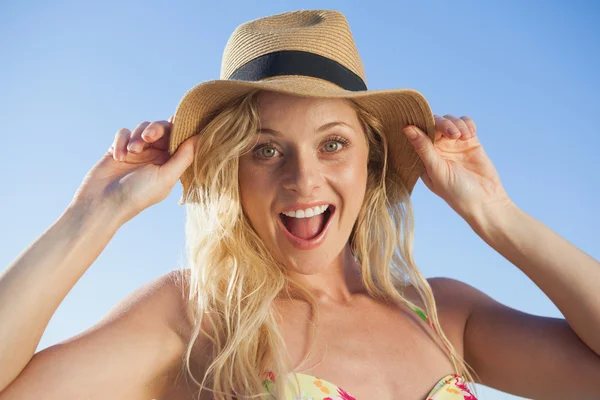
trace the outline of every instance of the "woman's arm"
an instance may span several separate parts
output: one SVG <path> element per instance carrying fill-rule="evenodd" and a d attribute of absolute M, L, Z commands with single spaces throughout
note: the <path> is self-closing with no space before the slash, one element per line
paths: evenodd
<path fill-rule="evenodd" d="M 499 253 L 525 273 L 550 299 L 562 313 L 577 336 L 593 351 L 600 356 L 600 263 L 564 239 L 542 223 L 513 205 L 496 209 L 479 218 L 467 221 L 478 235 Z"/>
<path fill-rule="evenodd" d="M 0 355 L 1 400 L 52 399 L 97 399 L 112 398 L 145 399 L 158 398 L 168 389 L 170 373 L 179 371 L 185 348 L 185 306 L 180 273 L 170 273 L 146 285 L 132 293 L 97 324 L 81 334 L 34 354 L 42 334 L 49 320 L 64 297 L 101 252 L 114 234 L 119 224 L 111 210 L 92 209 L 79 205 L 68 209 L 51 228 L 44 234 L 5 271 L 0 282 Z"/>
<path fill-rule="evenodd" d="M 600 357 L 580 339 L 565 319 L 532 315 L 506 306 L 468 284 L 449 278 L 428 278 L 440 309 L 451 317 L 442 328 L 446 331 L 452 329 L 461 333 L 455 336 L 454 346 L 458 349 L 464 349 L 464 359 L 476 371 L 478 382 L 505 392 L 532 399 L 598 399 L 598 378 L 600 374 Z"/>
<path fill-rule="evenodd" d="M 119 218 L 113 209 L 82 203 L 76 203 L 69 207 L 58 220 L 27 249 L 3 272 L 0 278 L 0 353 L 0 392 L 10 384 L 30 361 L 50 319 L 64 298 L 111 240 L 120 225 Z"/>
<path fill-rule="evenodd" d="M 468 117 L 457 118 L 451 115 L 434 116 L 436 121 L 435 144 L 417 127 L 407 127 L 403 130 L 426 167 L 421 179 L 428 188 L 447 202 L 486 242 L 530 277 L 549 297 L 564 314 L 567 320 L 530 315 L 505 306 L 466 284 L 448 279 L 436 279 L 436 298 L 457 310 L 464 330 L 464 352 L 466 360 L 475 370 L 484 384 L 529 398 L 560 399 L 570 398 L 589 399 L 598 397 L 598 380 L 600 374 L 600 300 L 597 295 L 600 288 L 600 265 L 541 223 L 517 208 L 504 190 L 497 172 L 478 139 L 474 121 Z"/>
<path fill-rule="evenodd" d="M 0 277 L 0 399 L 129 398 L 146 398 L 161 391 L 153 382 L 181 359 L 182 344 L 177 315 L 184 315 L 175 287 L 162 281 L 146 286 L 99 324 L 81 335 L 34 355 L 35 350 L 50 319 L 60 303 L 109 242 L 119 227 L 145 209 L 166 198 L 181 175 L 193 160 L 194 139 L 187 139 L 171 157 L 168 148 L 171 123 L 166 121 L 142 122 L 133 132 L 124 128 L 118 131 L 111 147 L 86 175 L 67 210 L 52 226 L 8 267 Z M 129 150 L 131 143 L 140 144 L 135 152 Z"/>
<path fill-rule="evenodd" d="M 488 215 L 468 221 L 475 231 L 492 247 L 531 278 L 559 309 L 567 319 L 545 317 L 527 314 L 503 305 L 468 285 L 456 283 L 445 283 L 454 287 L 453 293 L 464 301 L 466 313 L 464 333 L 465 358 L 477 372 L 484 384 L 511 393 L 529 398 L 552 399 L 563 399 L 567 398 L 590 399 L 598 397 L 598 380 L 600 376 L 600 302 L 597 294 L 600 288 L 600 264 L 561 237 L 546 226 L 513 205 L 502 209 L 496 209 Z"/>

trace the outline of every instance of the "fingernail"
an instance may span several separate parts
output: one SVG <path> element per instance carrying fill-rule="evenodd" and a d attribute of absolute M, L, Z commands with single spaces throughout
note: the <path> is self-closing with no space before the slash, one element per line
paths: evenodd
<path fill-rule="evenodd" d="M 451 136 L 455 136 L 460 135 L 460 131 L 455 127 L 451 127 L 447 129 L 447 131 Z"/>
<path fill-rule="evenodd" d="M 149 138 L 154 138 L 156 134 L 156 132 L 152 129 L 146 129 L 143 133 L 142 135 Z"/>
<path fill-rule="evenodd" d="M 135 153 L 139 153 L 141 149 L 140 147 L 140 143 L 138 142 L 133 142 L 129 144 L 128 144 L 127 148 L 129 152 Z"/>
<path fill-rule="evenodd" d="M 418 136 L 418 132 L 413 128 L 411 127 L 404 128 L 405 135 L 410 139 L 414 139 Z"/>

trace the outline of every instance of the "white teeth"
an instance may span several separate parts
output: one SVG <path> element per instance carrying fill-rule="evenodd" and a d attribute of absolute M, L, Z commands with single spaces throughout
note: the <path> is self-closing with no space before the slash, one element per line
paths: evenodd
<path fill-rule="evenodd" d="M 323 206 L 318 206 L 313 208 L 309 208 L 304 210 L 300 210 L 292 211 L 284 213 L 283 214 L 289 217 L 302 218 L 307 218 L 312 217 L 316 215 L 322 214 L 330 206 L 328 205 L 321 205 Z"/>

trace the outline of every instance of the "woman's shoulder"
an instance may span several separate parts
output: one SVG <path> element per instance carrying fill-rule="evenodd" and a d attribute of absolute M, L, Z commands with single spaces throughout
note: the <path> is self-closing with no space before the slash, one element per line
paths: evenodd
<path fill-rule="evenodd" d="M 157 398 L 170 387 L 170 376 L 176 376 L 181 367 L 181 359 L 185 352 L 187 326 L 185 319 L 186 297 L 186 274 L 181 271 L 172 271 L 140 286 L 117 304 L 98 322 L 83 332 L 38 352 L 30 361 L 28 366 L 10 386 L 11 393 L 18 398 L 34 398 L 37 394 L 44 393 L 46 398 L 59 398 L 59 393 L 71 393 L 75 389 L 73 382 L 81 382 L 77 388 L 80 398 Z M 106 386 L 107 381 L 114 381 L 114 385 Z"/>
<path fill-rule="evenodd" d="M 183 344 L 188 345 L 192 337 L 196 327 L 195 321 L 200 317 L 196 314 L 196 310 L 190 302 L 190 281 L 191 273 L 190 269 L 179 269 L 168 272 L 149 284 L 154 287 L 150 291 L 152 292 L 156 291 L 156 312 L 164 316 L 163 320 L 172 330 L 178 334 Z M 210 340 L 205 334 L 207 333 L 212 334 L 212 326 L 206 313 L 201 318 L 202 322 L 201 333 L 194 337 L 194 347 L 200 347 L 204 348 Z"/>
<path fill-rule="evenodd" d="M 177 269 L 169 272 L 159 277 L 155 281 L 148 283 L 150 291 L 156 298 L 156 312 L 164 316 L 164 322 L 174 331 L 178 334 L 183 342 L 187 344 L 192 336 L 195 326 L 195 322 L 198 318 L 196 311 L 190 302 L 190 281 L 191 273 L 190 269 Z M 208 332 L 212 331 L 211 325 L 208 320 L 207 315 L 204 315 L 202 319 L 202 327 L 201 331 Z M 205 335 L 198 335 L 195 340 L 195 345 L 203 345 Z"/>
<path fill-rule="evenodd" d="M 187 298 L 189 291 L 189 272 L 185 270 L 173 270 L 145 283 L 134 290 L 114 307 L 100 323 L 105 323 L 109 320 L 120 319 L 128 321 L 133 321 L 153 329 L 168 329 L 178 334 L 182 339 L 186 337 L 190 327 L 188 313 Z M 132 325 L 128 322 L 127 326 Z"/>
<path fill-rule="evenodd" d="M 185 341 L 189 336 L 192 326 L 192 322 L 193 318 L 189 311 L 189 307 L 188 303 L 190 286 L 190 269 L 179 269 L 168 272 L 149 283 L 149 293 L 156 297 L 156 311 L 164 316 L 164 321 Z"/>
<path fill-rule="evenodd" d="M 464 330 L 475 300 L 479 291 L 466 283 L 452 278 L 442 277 L 433 277 L 427 279 L 435 300 L 438 317 L 441 328 L 457 351 L 462 355 L 463 349 Z M 417 290 L 413 285 L 409 285 L 404 289 L 403 296 L 410 301 L 423 310 L 426 309 L 424 302 L 420 297 Z"/>
<path fill-rule="evenodd" d="M 438 313 L 463 313 L 468 314 L 472 305 L 480 291 L 466 283 L 456 279 L 444 277 L 433 277 L 426 280 L 431 288 L 438 309 Z M 403 292 L 403 296 L 424 310 L 425 306 L 416 289 L 413 285 L 408 285 Z"/>

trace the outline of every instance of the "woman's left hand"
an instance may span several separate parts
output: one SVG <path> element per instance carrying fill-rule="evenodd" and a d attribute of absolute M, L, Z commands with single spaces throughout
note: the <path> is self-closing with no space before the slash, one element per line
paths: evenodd
<path fill-rule="evenodd" d="M 504 207 L 512 204 L 502 185 L 498 174 L 491 161 L 485 152 L 476 135 L 476 127 L 474 121 L 466 116 L 458 118 L 448 114 L 443 117 L 434 114 L 436 124 L 435 145 L 423 131 L 413 125 L 406 126 L 403 131 L 424 163 L 426 169 L 421 178 L 428 188 L 447 202 L 455 211 L 469 222 L 474 218 L 483 217 L 496 207 Z"/>

